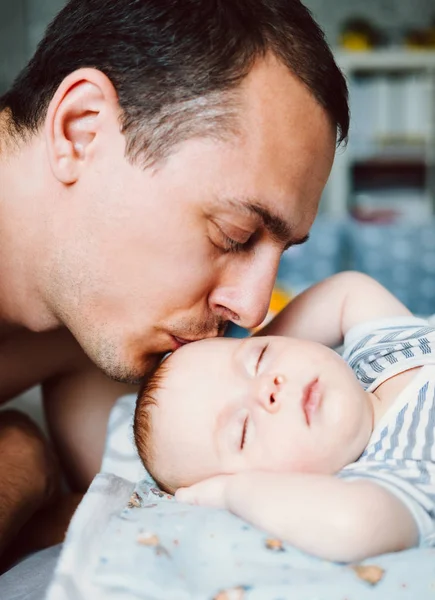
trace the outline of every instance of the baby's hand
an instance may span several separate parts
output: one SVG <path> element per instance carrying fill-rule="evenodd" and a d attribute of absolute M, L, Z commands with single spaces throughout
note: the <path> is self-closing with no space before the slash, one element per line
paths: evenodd
<path fill-rule="evenodd" d="M 225 509 L 227 506 L 226 494 L 227 486 L 233 475 L 220 475 L 205 480 L 186 488 L 180 488 L 176 491 L 175 496 L 178 501 L 193 504 Z"/>

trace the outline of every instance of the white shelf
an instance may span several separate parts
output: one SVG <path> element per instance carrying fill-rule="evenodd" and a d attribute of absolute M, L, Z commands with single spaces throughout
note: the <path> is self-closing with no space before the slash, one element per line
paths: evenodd
<path fill-rule="evenodd" d="M 399 48 L 394 49 L 353 52 L 336 49 L 334 53 L 337 63 L 343 71 L 349 82 L 351 92 L 359 72 L 378 78 L 384 74 L 388 77 L 390 73 L 397 73 L 402 75 L 426 73 L 428 78 L 428 87 L 429 98 L 432 98 L 426 125 L 423 130 L 418 132 L 421 137 L 419 149 L 409 145 L 408 151 L 402 153 L 409 159 L 413 158 L 426 164 L 426 190 L 431 194 L 435 213 L 435 50 L 415 50 Z M 379 133 L 373 132 L 371 137 L 369 133 L 366 139 L 371 140 L 370 145 L 364 152 L 351 142 L 347 151 L 342 148 L 338 150 L 331 175 L 329 180 L 323 205 L 327 213 L 342 217 L 348 212 L 348 201 L 352 188 L 352 167 L 355 163 L 368 161 L 372 158 L 392 158 L 394 147 L 382 149 L 380 142 L 384 133 L 381 126 Z M 398 151 L 396 159 L 398 163 L 405 157 Z M 352 130 L 355 137 L 363 129 Z M 408 87 L 407 98 L 412 101 Z M 398 95 L 399 102 L 403 102 L 403 98 Z M 359 117 L 357 122 L 365 124 Z M 395 80 L 393 78 L 390 85 L 394 85 Z M 368 122 L 366 130 L 372 126 Z M 406 144 L 402 144 L 405 150 Z"/>
<path fill-rule="evenodd" d="M 421 70 L 435 70 L 435 51 L 425 50 L 416 50 L 398 49 L 380 50 L 353 52 L 346 52 L 340 49 L 334 53 L 337 62 L 342 69 L 349 72 L 361 70 L 374 71 L 380 71 L 391 70 L 398 71 Z"/>

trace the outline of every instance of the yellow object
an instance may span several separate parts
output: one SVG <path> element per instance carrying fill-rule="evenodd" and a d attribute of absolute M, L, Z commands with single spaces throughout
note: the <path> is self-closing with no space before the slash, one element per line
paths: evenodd
<path fill-rule="evenodd" d="M 291 294 L 279 287 L 275 287 L 272 293 L 271 300 L 269 305 L 269 309 L 266 317 L 262 324 L 258 327 L 251 331 L 255 332 L 259 330 L 272 320 L 272 318 L 278 314 L 289 303 L 292 298 Z"/>
<path fill-rule="evenodd" d="M 369 39 L 364 35 L 359 33 L 353 32 L 347 32 L 342 34 L 340 40 L 342 45 L 344 49 L 351 51 L 364 51 L 371 50 L 373 47 Z"/>

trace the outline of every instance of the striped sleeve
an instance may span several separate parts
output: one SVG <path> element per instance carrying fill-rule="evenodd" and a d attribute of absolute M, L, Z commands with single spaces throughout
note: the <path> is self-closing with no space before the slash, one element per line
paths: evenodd
<path fill-rule="evenodd" d="M 410 316 L 404 316 L 391 319 L 385 319 L 356 326 L 349 331 L 345 338 L 343 356 L 353 370 L 356 376 L 366 391 L 373 391 L 382 383 L 391 377 L 409 369 L 430 364 L 435 364 L 435 328 L 429 325 L 425 320 Z"/>
<path fill-rule="evenodd" d="M 384 488 L 397 498 L 407 507 L 415 521 L 418 529 L 420 546 L 435 546 L 435 489 L 433 483 L 435 475 L 434 469 L 435 465 L 429 463 L 408 465 L 394 461 L 361 464 L 357 463 L 345 468 L 338 474 L 339 478 L 350 481 L 361 480 L 370 481 Z"/>
<path fill-rule="evenodd" d="M 419 531 L 420 545 L 427 546 L 435 545 L 435 446 L 434 442 L 435 428 L 435 370 L 433 366 L 425 366 L 414 378 L 402 393 L 402 401 L 397 402 L 384 417 L 374 431 L 367 447 L 358 461 L 345 467 L 337 476 L 347 480 L 365 479 L 382 486 L 404 503 L 414 518 Z"/>

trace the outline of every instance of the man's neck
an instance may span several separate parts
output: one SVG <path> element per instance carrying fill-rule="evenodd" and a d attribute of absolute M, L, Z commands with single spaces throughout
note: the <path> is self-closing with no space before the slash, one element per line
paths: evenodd
<path fill-rule="evenodd" d="M 0 335 L 11 327 L 25 327 L 34 330 L 47 329 L 44 324 L 47 319 L 45 315 L 46 309 L 42 300 L 38 295 L 38 279 L 42 271 L 45 251 L 44 244 L 44 188 L 47 168 L 43 139 L 35 135 L 27 142 L 11 134 L 10 115 L 5 110 L 0 115 L 0 202 Z"/>

